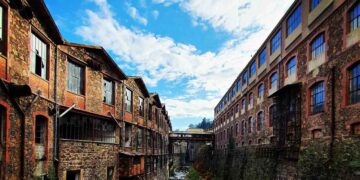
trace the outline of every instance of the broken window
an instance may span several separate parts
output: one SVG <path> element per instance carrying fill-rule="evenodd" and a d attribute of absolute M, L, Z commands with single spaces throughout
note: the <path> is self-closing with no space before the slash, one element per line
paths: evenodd
<path fill-rule="evenodd" d="M 108 167 L 107 170 L 107 180 L 113 180 L 114 172 L 114 167 Z"/>
<path fill-rule="evenodd" d="M 36 116 L 36 120 L 35 135 L 35 142 L 36 144 L 45 145 L 46 143 L 47 126 L 47 119 L 45 117 L 41 116 Z"/>
<path fill-rule="evenodd" d="M 142 148 L 143 146 L 143 129 L 139 128 L 137 130 L 137 148 Z"/>
<path fill-rule="evenodd" d="M 71 113 L 64 117 L 60 121 L 60 137 L 64 139 L 82 140 L 102 142 L 111 143 L 115 143 L 115 125 L 113 121 L 111 121 L 84 116 L 72 113 Z"/>
<path fill-rule="evenodd" d="M 80 170 L 76 170 L 72 171 L 67 171 L 66 176 L 66 180 L 80 180 Z"/>
<path fill-rule="evenodd" d="M 113 105 L 114 103 L 114 82 L 110 81 L 111 80 L 104 79 L 103 82 L 104 86 L 103 90 L 104 90 L 103 98 L 103 102 L 107 104 Z"/>
<path fill-rule="evenodd" d="M 2 6 L 0 6 L 0 52 L 1 54 L 5 54 L 6 52 L 6 43 L 7 45 L 5 34 L 6 36 L 6 9 Z"/>
<path fill-rule="evenodd" d="M 31 72 L 32 72 L 44 79 L 47 79 L 47 63 L 48 45 L 37 36 L 33 33 L 31 33 L 31 48 L 30 57 L 31 55 L 30 68 Z"/>
<path fill-rule="evenodd" d="M 142 117 L 144 117 L 144 99 L 141 97 L 139 97 L 139 106 L 138 104 L 139 110 L 139 115 Z"/>
<path fill-rule="evenodd" d="M 131 133 L 132 129 L 132 126 L 130 124 L 126 124 L 125 127 L 125 147 L 131 147 L 131 139 L 132 141 L 131 137 L 132 131 Z"/>
<path fill-rule="evenodd" d="M 77 94 L 84 94 L 84 67 L 81 66 L 70 61 L 68 61 L 67 72 L 67 90 Z"/>
<path fill-rule="evenodd" d="M 132 91 L 130 89 L 126 88 L 126 103 L 125 101 L 126 105 L 126 111 L 128 112 L 132 112 Z"/>

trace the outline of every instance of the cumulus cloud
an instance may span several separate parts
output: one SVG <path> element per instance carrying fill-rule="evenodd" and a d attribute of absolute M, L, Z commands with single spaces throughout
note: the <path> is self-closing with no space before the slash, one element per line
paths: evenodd
<path fill-rule="evenodd" d="M 134 7 L 130 5 L 129 4 L 127 9 L 129 16 L 143 25 L 146 26 L 148 23 L 147 19 L 139 14 L 139 11 Z"/>
<path fill-rule="evenodd" d="M 81 36 L 87 41 L 102 45 L 124 62 L 136 68 L 138 73 L 143 76 L 147 85 L 154 86 L 161 80 L 169 82 L 181 79 L 187 79 L 187 94 L 190 98 L 171 97 L 163 99 L 172 117 L 185 117 L 189 116 L 196 117 L 203 116 L 212 117 L 213 109 L 221 96 L 225 92 L 237 75 L 246 65 L 250 58 L 266 37 L 274 25 L 280 18 L 290 4 L 289 0 L 281 0 L 270 3 L 265 0 L 227 0 L 225 4 L 222 0 L 185 0 L 181 1 L 175 0 L 153 0 L 154 3 L 162 3 L 166 5 L 178 3 L 182 9 L 190 14 L 194 21 L 210 24 L 213 28 L 226 31 L 234 35 L 234 38 L 225 43 L 218 52 L 206 52 L 200 53 L 196 47 L 190 44 L 179 43 L 170 38 L 140 31 L 133 31 L 122 25 L 115 19 L 110 6 L 105 0 L 93 0 L 99 6 L 99 10 L 86 10 L 86 18 L 83 24 L 77 28 L 76 33 Z M 206 96 L 198 96 L 199 91 Z"/>

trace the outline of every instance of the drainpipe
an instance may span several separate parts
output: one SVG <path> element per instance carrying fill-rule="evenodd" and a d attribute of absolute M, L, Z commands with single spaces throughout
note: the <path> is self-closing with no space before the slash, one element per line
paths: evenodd
<path fill-rule="evenodd" d="M 145 180 L 147 180 L 148 175 L 147 172 L 147 163 L 146 163 L 148 159 L 148 140 L 147 136 L 148 132 L 148 129 L 146 128 L 145 131 L 146 129 L 145 136 L 145 160 L 144 158 L 145 164 L 144 162 L 145 166 Z M 144 112 L 144 116 L 146 117 L 145 122 L 146 122 L 145 127 L 147 127 L 148 124 L 148 119 L 149 119 L 148 115 L 149 103 L 149 98 L 146 98 L 147 109 L 145 110 L 148 110 Z"/>
<path fill-rule="evenodd" d="M 59 112 L 58 107 L 57 90 L 58 78 L 58 47 L 56 44 L 55 53 L 55 67 L 54 74 L 55 72 L 54 83 L 54 103 L 55 113 L 53 123 L 54 132 L 53 133 L 53 144 L 54 142 L 53 149 L 53 157 L 54 165 L 57 166 L 53 168 L 55 168 L 55 172 L 57 172 L 58 158 L 58 116 Z"/>
<path fill-rule="evenodd" d="M 125 123 L 124 119 L 125 113 L 124 98 L 125 94 L 125 81 L 123 80 L 121 81 L 122 85 L 122 105 L 121 116 L 122 124 L 121 139 L 121 145 L 124 149 L 125 145 Z"/>
<path fill-rule="evenodd" d="M 333 158 L 333 149 L 335 137 L 335 127 L 336 129 L 335 122 L 335 88 L 335 69 L 333 66 L 331 69 L 331 136 L 329 148 L 329 158 L 331 162 Z"/>

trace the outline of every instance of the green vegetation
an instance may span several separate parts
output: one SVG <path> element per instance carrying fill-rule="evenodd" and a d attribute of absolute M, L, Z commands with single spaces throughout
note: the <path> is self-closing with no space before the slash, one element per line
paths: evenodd
<path fill-rule="evenodd" d="M 190 167 L 187 175 L 186 176 L 186 180 L 200 180 L 200 176 L 198 172 L 192 167 Z"/>

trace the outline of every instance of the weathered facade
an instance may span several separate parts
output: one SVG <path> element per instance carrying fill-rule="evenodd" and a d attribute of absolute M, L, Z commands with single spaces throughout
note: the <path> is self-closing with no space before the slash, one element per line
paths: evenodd
<path fill-rule="evenodd" d="M 349 139 L 358 141 L 360 125 L 360 79 L 359 12 L 360 6 L 359 1 L 351 0 L 328 0 L 318 1 L 296 0 L 256 53 L 219 103 L 214 109 L 215 113 L 214 130 L 216 138 L 216 150 L 227 151 L 230 139 L 234 140 L 235 149 L 258 148 L 262 147 L 269 152 L 272 148 L 280 157 L 284 157 L 278 167 L 278 178 L 293 178 L 297 175 L 296 164 L 299 157 L 299 151 L 306 149 L 308 145 L 315 141 L 329 144 L 330 148 L 334 142 Z"/>
<path fill-rule="evenodd" d="M 171 125 L 165 106 L 161 103 L 158 95 L 148 93 L 145 85 L 140 77 L 127 77 L 102 47 L 71 43 L 63 39 L 46 6 L 42 0 L 2 0 L 0 4 L 1 11 L 0 74 L 0 179 L 31 179 L 45 177 L 56 177 L 60 179 L 111 179 L 143 177 L 147 176 L 153 178 L 166 178 L 166 174 L 161 176 L 157 171 L 167 171 L 167 140 Z M 132 89 L 133 94 L 130 100 L 130 112 L 126 110 L 127 102 L 126 88 Z M 130 147 L 126 142 L 128 136 L 131 140 Z M 138 102 L 142 97 L 142 103 Z M 145 165 L 147 161 L 149 166 Z"/>

